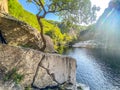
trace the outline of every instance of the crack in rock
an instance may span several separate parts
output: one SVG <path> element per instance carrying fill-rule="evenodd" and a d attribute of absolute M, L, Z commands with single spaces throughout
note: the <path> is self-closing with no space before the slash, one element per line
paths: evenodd
<path fill-rule="evenodd" d="M 38 73 L 38 71 L 40 67 L 39 67 L 42 61 L 45 57 L 45 55 L 43 55 L 43 56 L 39 62 L 37 67 L 36 70 L 35 74 L 33 78 L 33 81 L 31 85 L 33 87 L 35 87 L 34 85 L 35 79 Z M 36 88 L 37 88 L 38 87 L 36 87 Z"/>
<path fill-rule="evenodd" d="M 60 84 L 55 78 L 55 77 L 54 73 L 50 73 L 50 71 L 46 68 L 44 66 L 40 65 L 41 68 L 45 69 L 47 73 L 52 79 L 54 81 L 58 84 Z"/>
<path fill-rule="evenodd" d="M 48 76 L 49 75 L 53 82 L 54 81 L 57 85 L 61 85 L 60 84 L 55 78 L 55 74 L 54 73 L 50 73 L 49 69 L 45 68 L 42 64 L 43 61 L 45 57 L 45 54 L 40 61 L 37 67 L 36 72 L 34 76 L 33 81 L 31 85 L 33 87 L 37 89 L 41 89 L 40 88 L 34 85 L 36 77 L 37 77 L 39 70 L 39 68 L 43 68 L 46 72 Z"/>

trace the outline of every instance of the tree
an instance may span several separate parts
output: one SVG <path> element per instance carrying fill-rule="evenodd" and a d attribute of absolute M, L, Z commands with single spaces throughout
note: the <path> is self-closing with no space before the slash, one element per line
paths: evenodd
<path fill-rule="evenodd" d="M 86 23 L 90 21 L 91 17 L 95 16 L 93 15 L 91 5 L 90 0 L 27 0 L 27 1 L 32 3 L 36 5 L 38 9 L 38 13 L 36 15 L 41 31 L 42 32 L 40 32 L 43 43 L 43 47 L 40 50 L 44 51 L 46 47 L 46 41 L 43 34 L 44 29 L 42 28 L 44 28 L 41 20 L 44 18 L 45 18 L 46 15 L 50 13 L 54 13 L 59 16 L 64 20 L 67 22 L 74 23 L 82 23 L 82 22 Z"/>

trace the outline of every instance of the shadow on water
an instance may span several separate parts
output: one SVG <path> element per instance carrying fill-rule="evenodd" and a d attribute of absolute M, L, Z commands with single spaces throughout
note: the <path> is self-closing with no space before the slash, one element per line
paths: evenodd
<path fill-rule="evenodd" d="M 102 63 L 104 66 L 105 67 L 101 70 L 104 70 L 104 68 L 108 70 L 104 71 L 106 72 L 106 76 L 105 76 L 109 81 L 110 82 L 115 86 L 116 86 L 120 87 L 120 55 L 117 54 L 113 52 L 111 54 L 109 51 L 105 51 L 100 49 L 93 49 L 95 50 L 91 50 L 93 51 L 91 52 L 93 56 L 94 54 L 94 58 L 100 62 L 98 63 Z M 109 73 L 110 75 L 111 76 L 108 75 Z"/>
<path fill-rule="evenodd" d="M 96 25 L 96 34 L 94 40 L 100 44 L 98 44 L 99 48 L 100 49 L 95 49 L 77 48 L 73 48 L 69 50 L 67 50 L 64 54 L 68 55 L 76 59 L 77 61 L 77 81 L 81 83 L 83 83 L 89 86 L 90 86 L 91 90 L 120 90 L 120 0 L 111 0 L 109 4 L 108 8 L 106 8 L 104 12 L 100 18 L 99 19 Z"/>
<path fill-rule="evenodd" d="M 111 55 L 107 52 L 101 49 L 93 49 L 77 48 L 73 48 L 71 49 L 70 49 L 63 54 L 65 54 L 70 56 L 76 59 L 77 61 L 77 81 L 81 83 L 83 83 L 89 86 L 90 86 L 91 90 L 120 90 L 120 57 L 118 56 Z"/>

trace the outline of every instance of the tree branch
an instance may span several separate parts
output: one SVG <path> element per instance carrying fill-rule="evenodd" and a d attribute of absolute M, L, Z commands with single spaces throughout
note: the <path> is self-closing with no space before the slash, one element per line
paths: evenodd
<path fill-rule="evenodd" d="M 36 4 L 40 6 L 40 4 L 35 0 L 33 0 Z"/>
<path fill-rule="evenodd" d="M 42 0 L 39 0 L 39 2 L 45 13 L 46 13 L 46 10 L 42 2 L 40 1 Z"/>

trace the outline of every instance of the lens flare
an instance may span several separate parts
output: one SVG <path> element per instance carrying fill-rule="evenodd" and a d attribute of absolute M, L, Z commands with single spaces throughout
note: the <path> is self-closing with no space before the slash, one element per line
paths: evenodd
<path fill-rule="evenodd" d="M 110 53 L 118 55 L 117 54 L 119 55 L 120 51 L 120 10 L 117 8 L 112 8 L 110 7 L 106 9 L 103 14 L 98 21 L 96 27 L 97 34 L 96 35 L 96 39 L 100 44 L 101 42 L 100 47 L 104 48 L 104 50 L 109 50 Z M 116 5 L 115 7 L 117 7 Z"/>

